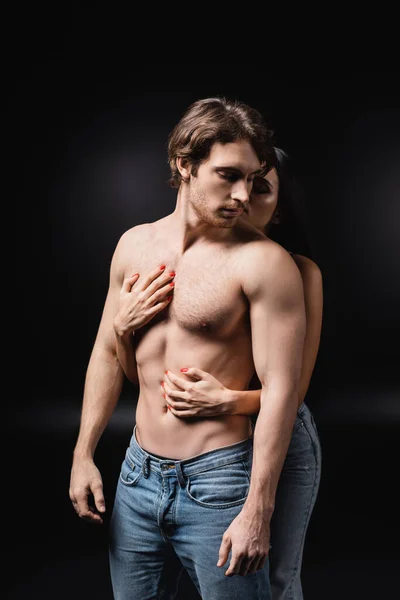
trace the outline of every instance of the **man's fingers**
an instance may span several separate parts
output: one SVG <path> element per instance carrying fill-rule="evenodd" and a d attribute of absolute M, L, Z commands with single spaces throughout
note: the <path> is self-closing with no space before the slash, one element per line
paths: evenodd
<path fill-rule="evenodd" d="M 225 576 L 230 576 L 234 575 L 239 574 L 242 565 L 243 559 L 240 555 L 232 555 L 228 569 L 225 572 Z"/>
<path fill-rule="evenodd" d="M 106 510 L 105 501 L 103 493 L 103 489 L 102 486 L 97 486 L 93 491 L 93 496 L 96 509 L 103 514 Z"/>
<path fill-rule="evenodd" d="M 78 513 L 80 517 L 81 518 L 86 521 L 92 523 L 98 524 L 102 524 L 103 520 L 101 516 L 97 513 L 94 507 L 89 507 L 89 509 L 88 510 L 81 513 Z"/>
<path fill-rule="evenodd" d="M 79 500 L 72 500 L 72 504 L 75 511 L 80 518 L 84 520 L 93 523 L 100 524 L 104 523 L 101 517 L 97 512 L 98 510 L 88 504 L 88 499 L 86 495 L 85 497 Z"/>
<path fill-rule="evenodd" d="M 248 558 L 243 560 L 242 561 L 240 569 L 237 575 L 244 576 L 256 571 L 252 571 L 258 566 L 260 560 L 259 556 L 258 556 L 253 559 Z"/>
<path fill-rule="evenodd" d="M 231 542 L 229 537 L 223 537 L 220 547 L 219 552 L 219 558 L 217 564 L 218 568 L 224 565 L 228 559 L 230 550 L 231 548 Z"/>
<path fill-rule="evenodd" d="M 266 562 L 267 558 L 267 556 L 263 556 L 256 561 L 256 560 L 252 563 L 248 571 L 248 574 L 252 574 L 259 570 L 261 570 L 264 566 Z"/>

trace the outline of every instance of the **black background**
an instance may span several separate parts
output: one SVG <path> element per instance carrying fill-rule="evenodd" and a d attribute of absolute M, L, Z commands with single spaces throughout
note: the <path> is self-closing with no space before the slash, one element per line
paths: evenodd
<path fill-rule="evenodd" d="M 11 467 L 4 521 L 12 527 L 4 583 L 9 599 L 111 599 L 107 558 L 107 520 L 101 529 L 77 519 L 68 497 L 71 456 L 77 433 L 85 372 L 107 290 L 110 259 L 119 236 L 132 225 L 162 217 L 174 208 L 175 192 L 167 187 L 166 139 L 169 132 L 192 100 L 219 94 L 240 99 L 261 110 L 275 131 L 276 143 L 291 155 L 305 190 L 316 261 L 322 271 L 324 283 L 324 320 L 319 356 L 307 399 L 320 432 L 323 454 L 323 471 L 320 491 L 307 536 L 303 568 L 304 593 L 307 600 L 392 598 L 400 565 L 398 503 L 395 490 L 400 426 L 399 361 L 400 250 L 399 245 L 399 91 L 395 72 L 380 69 L 321 74 L 319 70 L 283 76 L 257 66 L 204 64 L 178 65 L 143 64 L 137 56 L 129 62 L 97 60 L 95 52 L 88 58 L 72 50 L 72 44 L 59 44 L 56 49 L 38 36 L 24 42 L 8 85 L 10 150 L 16 172 L 11 192 L 17 215 L 10 250 L 15 259 L 16 286 L 11 319 L 16 347 L 13 361 L 16 371 L 11 392 L 4 397 L 11 416 L 9 455 L 5 460 Z M 120 463 L 134 423 L 135 391 L 127 383 L 119 405 L 97 448 L 96 461 L 102 473 L 109 515 Z"/>

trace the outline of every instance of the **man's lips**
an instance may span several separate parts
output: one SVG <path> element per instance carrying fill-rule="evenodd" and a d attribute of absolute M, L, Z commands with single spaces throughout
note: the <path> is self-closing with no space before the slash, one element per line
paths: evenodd
<path fill-rule="evenodd" d="M 221 209 L 225 212 L 229 212 L 228 213 L 233 216 L 238 216 L 242 214 L 243 213 L 243 209 L 241 208 L 229 208 L 225 207 Z"/>

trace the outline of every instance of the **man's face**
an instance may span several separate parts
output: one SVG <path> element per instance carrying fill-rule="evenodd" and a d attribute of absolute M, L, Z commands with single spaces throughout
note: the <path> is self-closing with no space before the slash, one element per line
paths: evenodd
<path fill-rule="evenodd" d="M 241 140 L 236 142 L 226 144 L 216 143 L 212 146 L 209 158 L 199 166 L 196 176 L 190 175 L 189 201 L 194 211 L 200 220 L 212 226 L 227 228 L 233 227 L 249 202 L 249 198 L 256 172 L 262 167 L 255 151 L 249 142 Z"/>

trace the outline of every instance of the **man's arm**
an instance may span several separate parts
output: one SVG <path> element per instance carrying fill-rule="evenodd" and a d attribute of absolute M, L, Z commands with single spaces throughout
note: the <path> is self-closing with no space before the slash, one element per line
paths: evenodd
<path fill-rule="evenodd" d="M 273 248 L 278 251 L 276 256 L 270 259 L 270 266 L 265 277 L 258 276 L 258 281 L 250 278 L 246 286 L 250 307 L 253 356 L 256 372 L 262 386 L 260 401 L 260 410 L 254 432 L 253 464 L 250 490 L 245 507 L 252 511 L 262 511 L 263 517 L 270 518 L 274 508 L 276 488 L 289 444 L 299 403 L 300 379 L 306 324 L 305 307 L 301 275 L 287 254 L 279 248 Z"/>
<path fill-rule="evenodd" d="M 126 233 L 118 242 L 111 262 L 109 287 L 100 323 L 86 373 L 79 433 L 74 450 L 70 484 L 70 497 L 79 516 L 92 522 L 103 523 L 99 513 L 104 513 L 105 507 L 102 479 L 93 459 L 98 442 L 116 406 L 123 386 L 124 374 L 117 357 L 116 348 L 116 342 L 113 321 L 118 309 L 118 298 L 123 276 L 123 259 Z M 93 494 L 95 506 L 89 506 L 89 498 Z"/>
<path fill-rule="evenodd" d="M 299 389 L 299 405 L 304 401 L 309 388 L 311 379 L 317 359 L 320 343 L 322 325 L 323 305 L 323 283 L 322 274 L 317 264 L 309 258 L 302 256 L 296 256 L 296 262 L 302 277 L 306 316 L 306 330 L 304 342 Z M 250 389 L 245 391 L 227 390 L 227 404 L 231 407 L 227 410 L 227 414 L 245 414 L 250 415 L 258 412 L 260 408 L 261 389 Z"/>
<path fill-rule="evenodd" d="M 274 509 L 276 489 L 292 433 L 299 400 L 299 387 L 303 347 L 306 328 L 306 321 L 302 279 L 298 269 L 288 253 L 280 245 L 268 240 L 253 248 L 255 256 L 247 257 L 243 289 L 249 301 L 253 356 L 256 372 L 262 386 L 259 412 L 254 434 L 252 471 L 249 493 L 241 512 L 224 534 L 218 563 L 221 567 L 226 561 L 231 547 L 232 557 L 226 575 L 238 574 L 243 575 L 256 571 L 263 566 L 269 550 L 269 523 Z"/>

